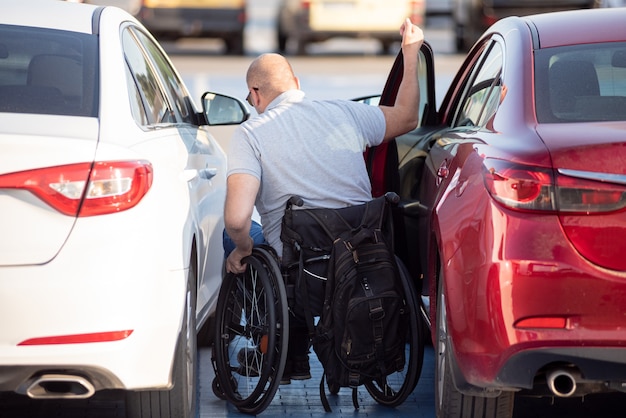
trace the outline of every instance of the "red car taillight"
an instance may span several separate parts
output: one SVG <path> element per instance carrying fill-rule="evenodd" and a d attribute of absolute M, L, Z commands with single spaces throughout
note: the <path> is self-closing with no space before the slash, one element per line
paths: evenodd
<path fill-rule="evenodd" d="M 485 159 L 484 182 L 492 198 L 507 208 L 522 211 L 531 211 L 558 215 L 563 231 L 578 252 L 589 261 L 605 268 L 620 271 L 626 271 L 626 259 L 623 255 L 626 251 L 626 243 L 623 239 L 624 234 L 626 199 L 626 175 L 612 174 L 563 169 L 554 170 L 530 166 L 526 166 L 500 160 Z"/>
<path fill-rule="evenodd" d="M 499 160 L 485 160 L 484 178 L 486 187 L 492 197 L 500 203 L 509 208 L 528 211 L 550 211 L 565 214 L 588 214 L 612 212 L 626 208 L 626 185 L 590 180 L 571 175 L 575 172 L 564 170 L 555 174 L 552 170 L 538 167 L 521 165 Z"/>
<path fill-rule="evenodd" d="M 133 207 L 143 198 L 152 185 L 153 171 L 151 164 L 146 161 L 110 161 L 108 162 L 84 163 L 50 167 L 7 174 L 0 176 L 0 189 L 21 189 L 29 191 L 58 211 L 66 215 L 83 217 L 113 213 L 123 211 Z"/>
<path fill-rule="evenodd" d="M 587 214 L 618 211 L 626 207 L 626 185 L 604 181 L 600 181 L 599 177 L 605 177 L 598 173 L 588 173 L 591 177 L 598 176 L 598 180 L 588 180 L 582 177 L 586 173 L 563 170 L 559 170 L 557 177 L 558 203 L 559 212 L 563 214 Z"/>
<path fill-rule="evenodd" d="M 484 180 L 487 190 L 494 199 L 505 206 L 513 209 L 535 211 L 555 211 L 554 184 L 552 171 L 535 167 L 520 166 L 499 160 L 485 160 Z"/>

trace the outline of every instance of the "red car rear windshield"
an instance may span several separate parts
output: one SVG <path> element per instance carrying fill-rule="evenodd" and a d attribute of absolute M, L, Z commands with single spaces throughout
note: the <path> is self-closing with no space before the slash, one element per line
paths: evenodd
<path fill-rule="evenodd" d="M 602 121 L 626 121 L 626 43 L 609 43 L 607 44 L 579 45 L 537 50 L 535 57 L 535 83 L 537 118 L 540 123 L 556 123 Z"/>
<path fill-rule="evenodd" d="M 0 112 L 83 116 L 94 117 L 98 115 L 97 102 L 97 76 L 98 72 L 97 59 L 97 36 L 64 31 L 6 25 L 0 25 Z"/>

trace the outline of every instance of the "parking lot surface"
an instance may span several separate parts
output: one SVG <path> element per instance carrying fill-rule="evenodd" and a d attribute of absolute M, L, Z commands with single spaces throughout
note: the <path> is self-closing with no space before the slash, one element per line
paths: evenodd
<path fill-rule="evenodd" d="M 398 418 L 407 417 L 434 418 L 434 358 L 432 346 L 426 346 L 424 357 L 424 364 L 421 377 L 416 388 L 403 404 L 395 408 L 391 408 L 379 405 L 369 395 L 364 386 L 358 387 L 358 394 L 359 410 L 355 410 L 352 401 L 352 391 L 348 388 L 342 388 L 337 396 L 326 393 L 333 412 L 326 413 L 320 400 L 319 388 L 322 371 L 321 363 L 311 354 L 311 379 L 302 381 L 294 381 L 290 384 L 280 386 L 272 402 L 264 412 L 259 415 L 270 417 L 282 416 L 293 417 L 322 417 L 326 418 L 345 417 L 374 417 L 379 418 L 394 417 Z M 202 361 L 200 373 L 201 385 L 200 412 L 202 418 L 237 417 L 250 417 L 241 413 L 232 405 L 216 397 L 210 388 L 214 375 L 210 362 L 210 350 L 204 348 L 201 352 Z"/>
<path fill-rule="evenodd" d="M 421 377 L 415 390 L 403 404 L 395 408 L 390 408 L 378 405 L 367 393 L 364 387 L 358 388 L 360 410 L 354 410 L 349 389 L 342 389 L 337 396 L 327 395 L 333 412 L 325 413 L 319 397 L 319 386 L 321 375 L 321 366 L 315 358 L 311 359 L 312 379 L 304 381 L 294 381 L 289 385 L 280 386 L 272 402 L 259 417 L 274 417 L 281 416 L 303 418 L 332 418 L 341 417 L 364 418 L 402 418 L 406 417 L 427 418 L 435 418 L 434 401 L 434 354 L 432 346 L 426 346 Z M 56 400 L 32 400 L 26 397 L 13 394 L 0 393 L 0 418 L 127 418 L 122 393 L 118 391 L 104 391 L 88 399 L 68 401 Z M 623 418 L 626 394 L 594 394 L 583 398 L 542 398 L 516 397 L 514 418 Z M 232 405 L 216 397 L 211 388 L 214 375 L 211 365 L 211 350 L 203 347 L 200 351 L 200 418 L 251 417 L 240 412 Z"/>

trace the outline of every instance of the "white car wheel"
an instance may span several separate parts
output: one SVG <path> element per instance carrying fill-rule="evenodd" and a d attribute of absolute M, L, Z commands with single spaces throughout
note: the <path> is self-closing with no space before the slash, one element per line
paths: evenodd
<path fill-rule="evenodd" d="M 183 320 L 183 328 L 179 337 L 173 369 L 173 388 L 168 391 L 131 391 L 126 394 L 126 417 L 131 418 L 194 418 L 199 416 L 198 401 L 199 386 L 198 381 L 198 367 L 196 329 L 196 275 L 194 267 L 190 269 L 187 287 L 185 312 Z"/>

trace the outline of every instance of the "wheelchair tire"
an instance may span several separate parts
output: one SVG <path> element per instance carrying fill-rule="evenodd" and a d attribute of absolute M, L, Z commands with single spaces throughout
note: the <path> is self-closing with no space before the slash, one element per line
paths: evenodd
<path fill-rule="evenodd" d="M 279 386 L 286 360 L 289 328 L 287 299 L 281 271 L 277 260 L 270 249 L 255 246 L 251 255 L 245 259 L 247 270 L 242 274 L 227 274 L 221 286 L 216 311 L 216 329 L 214 351 L 217 385 L 225 399 L 234 405 L 241 412 L 255 415 L 263 411 L 271 402 Z"/>
<path fill-rule="evenodd" d="M 216 375 L 213 380 L 212 383 L 212 390 L 215 396 L 220 399 L 223 400 L 227 400 L 225 395 L 220 386 L 219 380 Z"/>
<path fill-rule="evenodd" d="M 408 271 L 401 260 L 397 258 L 399 268 L 404 288 L 407 305 L 410 311 L 410 322 L 407 331 L 406 358 L 404 370 L 389 374 L 384 381 L 371 381 L 364 384 L 371 397 L 381 405 L 394 407 L 403 403 L 415 388 L 419 379 L 423 363 L 424 351 L 424 341 L 422 316 L 415 289 L 411 281 Z"/>

